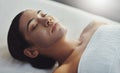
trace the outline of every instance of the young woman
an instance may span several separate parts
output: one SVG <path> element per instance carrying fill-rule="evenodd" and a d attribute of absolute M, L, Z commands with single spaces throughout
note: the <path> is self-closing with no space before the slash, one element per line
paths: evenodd
<path fill-rule="evenodd" d="M 14 58 L 23 61 L 28 62 L 33 66 L 37 68 L 41 68 L 45 69 L 52 68 L 57 61 L 59 65 L 53 73 L 77 73 L 78 67 L 79 62 L 81 58 L 81 56 L 86 48 L 86 47 L 95 31 L 102 25 L 105 25 L 102 23 L 98 22 L 94 22 L 88 25 L 82 32 L 80 36 L 79 40 L 71 40 L 66 38 L 67 30 L 64 26 L 55 20 L 54 17 L 51 16 L 42 12 L 40 11 L 42 10 L 25 10 L 18 14 L 13 20 L 8 33 L 8 47 L 11 54 Z"/>

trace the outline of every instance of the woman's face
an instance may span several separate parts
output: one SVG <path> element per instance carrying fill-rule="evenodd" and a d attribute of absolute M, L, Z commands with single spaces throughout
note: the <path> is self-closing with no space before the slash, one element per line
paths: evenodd
<path fill-rule="evenodd" d="M 31 44 L 37 47 L 48 47 L 55 43 L 59 40 L 65 36 L 67 30 L 53 18 L 53 17 L 43 13 L 39 10 L 40 11 L 32 10 L 28 10 L 24 11 L 24 12 L 20 19 L 20 23 L 19 25 L 20 33 L 21 31 L 27 41 Z"/>

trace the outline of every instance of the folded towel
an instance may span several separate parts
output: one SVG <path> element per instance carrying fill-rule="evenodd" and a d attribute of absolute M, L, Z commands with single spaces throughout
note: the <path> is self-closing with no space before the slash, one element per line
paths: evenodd
<path fill-rule="evenodd" d="M 84 52 L 79 63 L 78 69 L 78 73 L 120 73 L 120 25 L 103 25 L 102 27 L 101 25 L 93 35 Z"/>

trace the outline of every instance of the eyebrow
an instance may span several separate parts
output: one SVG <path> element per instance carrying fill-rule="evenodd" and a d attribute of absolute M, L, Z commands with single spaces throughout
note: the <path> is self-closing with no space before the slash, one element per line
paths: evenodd
<path fill-rule="evenodd" d="M 43 10 L 38 10 L 37 13 L 38 14 Z"/>
<path fill-rule="evenodd" d="M 36 18 L 33 18 L 29 20 L 27 24 L 27 31 L 29 27 L 29 26 L 33 19 L 34 20 Z M 42 11 L 40 10 L 38 10 L 37 13 L 38 14 Z"/>

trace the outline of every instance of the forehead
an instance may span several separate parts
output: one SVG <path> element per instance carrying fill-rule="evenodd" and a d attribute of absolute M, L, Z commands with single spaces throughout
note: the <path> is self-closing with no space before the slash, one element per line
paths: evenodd
<path fill-rule="evenodd" d="M 20 31 L 22 27 L 24 30 L 25 30 L 27 26 L 28 21 L 31 19 L 36 17 L 37 15 L 37 10 L 28 10 L 24 11 L 24 12 L 20 19 L 20 25 L 19 23 Z"/>

